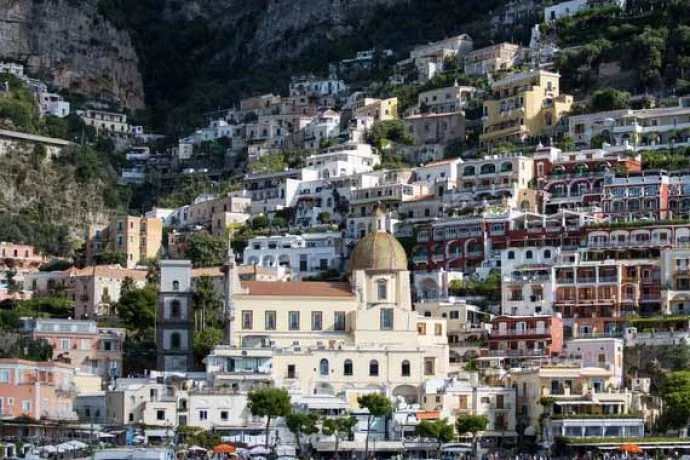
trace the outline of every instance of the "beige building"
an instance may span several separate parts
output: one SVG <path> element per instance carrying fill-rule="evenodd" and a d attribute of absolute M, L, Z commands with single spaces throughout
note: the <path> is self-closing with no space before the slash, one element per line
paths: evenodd
<path fill-rule="evenodd" d="M 398 119 L 398 101 L 397 97 L 386 99 L 376 99 L 366 98 L 362 100 L 354 112 L 354 117 L 371 117 L 376 121 L 381 121 Z"/>
<path fill-rule="evenodd" d="M 453 86 L 429 90 L 420 93 L 418 97 L 419 112 L 441 113 L 456 112 L 462 109 L 466 103 L 476 96 L 477 88 L 465 86 L 460 86 L 456 84 Z"/>
<path fill-rule="evenodd" d="M 497 71 L 510 69 L 518 62 L 521 57 L 521 46 L 505 42 L 495 45 L 482 48 L 469 52 L 465 57 L 464 73 L 468 75 L 483 75 L 496 73 Z"/>
<path fill-rule="evenodd" d="M 560 74 L 539 70 L 530 72 L 514 74 L 496 82 L 492 86 L 492 95 L 484 102 L 483 125 L 483 133 L 480 137 L 481 142 L 485 147 L 502 141 L 515 142 L 523 142 L 532 136 L 549 134 L 556 126 L 563 115 L 570 110 L 573 102 L 573 96 L 561 94 L 559 84 Z"/>
<path fill-rule="evenodd" d="M 127 115 L 123 113 L 110 112 L 102 110 L 91 109 L 77 110 L 77 115 L 83 120 L 86 125 L 94 127 L 98 133 L 104 133 L 121 136 L 129 136 L 131 133 L 131 127 L 127 120 Z"/>
<path fill-rule="evenodd" d="M 458 112 L 434 113 L 421 114 L 411 116 L 404 119 L 405 132 L 414 138 L 414 144 L 418 145 L 429 144 L 444 144 L 453 139 L 458 138 L 464 140 L 465 134 L 465 120 L 463 112 L 457 111 Z"/>
<path fill-rule="evenodd" d="M 354 249 L 350 262 L 350 283 L 298 282 L 240 282 L 232 264 L 226 296 L 233 299 L 226 345 L 216 347 L 207 359 L 207 373 L 216 386 L 227 384 L 241 389 L 259 382 L 269 382 L 297 393 L 337 396 L 353 409 L 357 408 L 356 397 L 360 394 L 375 391 L 402 398 L 409 402 L 419 402 L 423 380 L 447 376 L 449 362 L 445 320 L 422 317 L 412 310 L 409 276 L 405 251 L 396 239 L 381 229 L 364 237 Z M 382 212 L 375 219 L 377 228 L 384 228 Z"/>
<path fill-rule="evenodd" d="M 127 268 L 133 268 L 142 261 L 146 259 L 157 259 L 160 255 L 162 240 L 162 220 L 154 217 L 142 217 L 128 216 L 113 220 L 107 227 L 98 230 L 92 231 L 87 242 L 87 264 L 93 264 L 97 263 L 99 255 L 105 252 L 116 253 L 125 253 Z"/>
<path fill-rule="evenodd" d="M 81 269 L 71 269 L 66 272 L 67 280 L 75 305 L 75 318 L 94 318 L 116 314 L 114 307 L 120 298 L 122 282 L 126 278 L 132 278 L 135 288 L 142 288 L 146 283 L 146 270 L 125 269 L 118 266 L 92 266 Z"/>

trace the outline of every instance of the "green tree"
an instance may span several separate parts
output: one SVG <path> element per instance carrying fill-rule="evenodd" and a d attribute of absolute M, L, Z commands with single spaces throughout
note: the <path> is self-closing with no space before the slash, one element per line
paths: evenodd
<path fill-rule="evenodd" d="M 227 253 L 228 245 L 228 239 L 223 237 L 215 236 L 201 232 L 190 235 L 186 239 L 187 247 L 186 256 L 191 260 L 193 267 L 203 267 L 218 266 L 223 264 Z"/>
<path fill-rule="evenodd" d="M 605 89 L 596 91 L 592 97 L 589 109 L 592 112 L 606 111 L 629 108 L 630 93 L 612 88 L 607 88 Z"/>
<path fill-rule="evenodd" d="M 319 421 L 319 415 L 312 413 L 305 413 L 291 412 L 285 417 L 285 421 L 288 428 L 293 434 L 297 443 L 297 450 L 301 455 L 302 448 L 301 439 L 302 435 L 309 436 L 318 432 L 317 422 Z"/>
<path fill-rule="evenodd" d="M 201 364 L 203 359 L 207 357 L 216 345 L 223 343 L 224 333 L 223 329 L 216 327 L 208 327 L 202 330 L 198 330 L 193 333 L 192 342 L 192 347 L 195 357 L 197 363 Z"/>
<path fill-rule="evenodd" d="M 477 457 L 477 434 L 480 432 L 486 431 L 489 421 L 487 416 L 481 415 L 459 415 L 456 420 L 456 429 L 459 435 L 470 433 L 472 436 L 472 446 L 474 459 Z"/>
<path fill-rule="evenodd" d="M 290 397 L 286 391 L 278 388 L 265 388 L 248 392 L 248 407 L 252 415 L 258 417 L 267 417 L 265 432 L 265 447 L 269 448 L 269 437 L 271 420 L 280 417 L 286 417 L 291 411 L 291 406 Z"/>
<path fill-rule="evenodd" d="M 326 211 L 323 211 L 319 213 L 317 217 L 318 221 L 322 223 L 323 224 L 330 224 L 332 221 L 332 216 L 330 212 Z"/>
<path fill-rule="evenodd" d="M 127 254 L 123 252 L 115 252 L 105 251 L 95 256 L 95 261 L 96 265 L 119 265 L 125 267 L 127 264 Z"/>
<path fill-rule="evenodd" d="M 352 416 L 344 416 L 336 418 L 327 418 L 322 421 L 322 433 L 327 436 L 334 436 L 335 440 L 335 456 L 338 456 L 340 441 L 348 439 L 352 434 L 352 432 L 357 423 L 357 419 Z"/>
<path fill-rule="evenodd" d="M 360 408 L 367 409 L 369 413 L 367 420 L 367 433 L 365 443 L 365 453 L 364 457 L 368 459 L 369 437 L 371 431 L 372 425 L 376 418 L 387 417 L 391 415 L 393 411 L 393 407 L 390 400 L 384 395 L 380 393 L 371 393 L 357 397 L 357 400 Z"/>
<path fill-rule="evenodd" d="M 22 285 L 15 279 L 18 272 L 14 269 L 8 269 L 5 273 L 5 277 L 7 293 L 12 297 L 21 293 L 22 293 L 23 289 Z"/>
<path fill-rule="evenodd" d="M 144 264 L 147 267 L 146 280 L 147 285 L 157 289 L 160 284 L 160 262 L 156 259 L 147 259 Z"/>
<path fill-rule="evenodd" d="M 371 127 L 367 133 L 367 141 L 381 150 L 388 142 L 386 141 L 403 143 L 405 134 L 404 127 L 402 120 L 388 120 L 375 122 Z"/>
<path fill-rule="evenodd" d="M 561 151 L 565 152 L 569 152 L 574 151 L 576 147 L 575 143 L 575 139 L 572 136 L 566 135 L 558 142 L 557 146 Z"/>
<path fill-rule="evenodd" d="M 437 445 L 436 449 L 440 455 L 441 447 L 443 443 L 447 443 L 453 440 L 454 436 L 454 430 L 453 425 L 449 423 L 447 419 L 439 420 L 424 420 L 419 423 L 415 429 L 415 434 L 423 438 L 432 439 L 436 441 Z"/>
<path fill-rule="evenodd" d="M 134 280 L 131 276 L 127 276 L 122 280 L 120 289 L 121 295 L 136 289 L 136 285 Z"/>
<path fill-rule="evenodd" d="M 127 329 L 135 331 L 140 331 L 154 327 L 155 322 L 157 299 L 157 291 L 153 288 L 148 286 L 143 288 L 129 291 L 121 295 L 117 307 L 118 314 Z"/>
<path fill-rule="evenodd" d="M 203 330 L 207 327 L 216 328 L 221 328 L 223 324 L 223 302 L 218 298 L 212 277 L 207 276 L 203 276 L 196 279 L 192 301 L 192 305 L 194 312 L 195 331 Z"/>
<path fill-rule="evenodd" d="M 666 381 L 662 389 L 662 397 L 665 403 L 665 409 L 663 415 L 663 423 L 666 428 L 675 429 L 687 426 L 690 415 L 690 371 L 675 371 L 667 374 Z"/>
<path fill-rule="evenodd" d="M 257 230 L 259 230 L 267 228 L 270 222 L 268 218 L 264 215 L 258 215 L 252 219 L 251 224 L 252 229 Z"/>
<path fill-rule="evenodd" d="M 278 216 L 277 216 L 273 218 L 272 223 L 272 227 L 279 229 L 287 227 L 287 223 L 285 218 Z"/>

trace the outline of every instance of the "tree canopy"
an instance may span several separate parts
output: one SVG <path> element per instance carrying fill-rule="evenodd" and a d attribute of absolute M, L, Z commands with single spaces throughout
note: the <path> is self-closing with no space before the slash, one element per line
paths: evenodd
<path fill-rule="evenodd" d="M 286 391 L 278 388 L 265 388 L 248 392 L 248 407 L 252 415 L 258 417 L 267 417 L 265 432 L 265 447 L 268 448 L 269 442 L 269 433 L 271 420 L 278 417 L 286 417 L 291 411 L 291 406 L 290 397 Z"/>
<path fill-rule="evenodd" d="M 199 232 L 191 235 L 186 238 L 187 247 L 186 256 L 191 260 L 193 267 L 203 267 L 218 266 L 223 264 L 227 253 L 228 243 L 228 239 L 223 237 L 211 235 L 203 232 Z"/>
<path fill-rule="evenodd" d="M 155 322 L 157 299 L 157 291 L 149 286 L 140 289 L 136 289 L 123 293 L 120 297 L 117 307 L 118 314 L 127 329 L 136 331 L 140 331 L 154 327 Z"/>

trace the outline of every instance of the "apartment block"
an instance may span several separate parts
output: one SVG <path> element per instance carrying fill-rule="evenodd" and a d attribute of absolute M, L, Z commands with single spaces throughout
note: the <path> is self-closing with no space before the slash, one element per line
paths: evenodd
<path fill-rule="evenodd" d="M 126 254 L 126 268 L 133 268 L 145 259 L 155 259 L 159 257 L 162 243 L 162 219 L 142 217 L 127 216 L 112 221 L 104 228 L 94 231 L 87 243 L 87 264 L 92 265 L 98 263 L 98 256 L 104 252 L 121 253 Z"/>

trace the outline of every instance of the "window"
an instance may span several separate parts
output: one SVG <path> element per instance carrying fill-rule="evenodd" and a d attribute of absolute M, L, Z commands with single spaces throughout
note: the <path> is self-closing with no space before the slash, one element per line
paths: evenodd
<path fill-rule="evenodd" d="M 511 260 L 515 259 L 515 255 L 514 251 L 509 251 L 507 257 L 508 255 L 508 259 Z"/>
<path fill-rule="evenodd" d="M 345 312 L 335 312 L 334 315 L 334 330 L 337 331 L 345 331 Z"/>
<path fill-rule="evenodd" d="M 171 302 L 170 309 L 170 315 L 171 319 L 179 319 L 181 316 L 181 312 L 180 301 L 178 300 L 174 300 Z"/>
<path fill-rule="evenodd" d="M 170 336 L 170 349 L 173 350 L 179 350 L 181 347 L 181 338 L 179 333 L 177 332 L 173 332 Z"/>
<path fill-rule="evenodd" d="M 424 323 L 418 323 L 417 326 L 418 335 L 426 335 L 426 324 Z"/>
<path fill-rule="evenodd" d="M 61 349 L 64 350 L 69 350 L 70 348 L 70 339 L 61 339 Z"/>
<path fill-rule="evenodd" d="M 459 319 L 459 311 L 451 311 L 450 314 L 450 319 Z"/>
<path fill-rule="evenodd" d="M 159 420 L 165 420 L 165 410 L 157 410 L 156 413 L 156 419 Z"/>
<path fill-rule="evenodd" d="M 265 329 L 268 330 L 275 330 L 276 328 L 276 311 L 266 311 L 265 314 Z"/>
<path fill-rule="evenodd" d="M 199 420 L 203 421 L 207 420 L 208 416 L 207 410 L 199 410 Z"/>
<path fill-rule="evenodd" d="M 380 330 L 393 330 L 393 309 L 381 309 L 380 316 Z"/>
<path fill-rule="evenodd" d="M 22 402 L 22 412 L 27 413 L 31 411 L 31 403 L 29 400 L 25 400 L 23 401 Z"/>
<path fill-rule="evenodd" d="M 386 300 L 387 298 L 387 280 L 383 279 L 379 279 L 377 283 L 377 287 L 378 297 L 379 300 Z"/>
<path fill-rule="evenodd" d="M 10 378 L 9 377 L 10 373 L 9 370 L 5 369 L 4 370 L 0 370 L 0 383 L 9 383 Z"/>
<path fill-rule="evenodd" d="M 441 336 L 442 334 L 442 324 L 435 324 L 434 327 L 435 335 L 437 336 Z"/>
<path fill-rule="evenodd" d="M 329 372 L 329 364 L 327 359 L 321 359 L 319 365 L 319 374 L 322 376 L 328 376 Z"/>
<path fill-rule="evenodd" d="M 529 251 L 526 251 L 525 256 L 526 259 L 532 259 L 533 257 L 533 252 L 531 250 L 527 250 Z"/>
<path fill-rule="evenodd" d="M 229 412 L 226 410 L 222 410 L 224 411 L 220 411 L 220 419 L 223 421 L 228 421 L 229 417 Z"/>
<path fill-rule="evenodd" d="M 379 374 L 379 364 L 377 360 L 371 360 L 369 364 L 369 375 L 372 376 L 378 376 Z"/>
<path fill-rule="evenodd" d="M 246 330 L 251 330 L 253 327 L 253 313 L 254 312 L 246 310 L 242 311 L 242 328 Z"/>
<path fill-rule="evenodd" d="M 318 331 L 322 330 L 322 326 L 323 314 L 321 311 L 315 311 L 317 312 L 312 312 L 312 317 L 311 326 L 313 331 Z"/>
<path fill-rule="evenodd" d="M 551 257 L 551 251 L 547 249 L 547 250 L 544 251 L 544 258 L 546 259 L 550 259 Z"/>
<path fill-rule="evenodd" d="M 287 378 L 290 379 L 295 379 L 296 377 L 296 366 L 293 364 L 289 364 L 287 370 Z"/>
<path fill-rule="evenodd" d="M 401 365 L 401 376 L 404 377 L 409 377 L 410 375 L 410 363 L 408 360 L 404 360 Z"/>
<path fill-rule="evenodd" d="M 434 359 L 432 358 L 426 358 L 424 362 L 424 368 L 425 374 L 426 376 L 433 375 L 434 373 Z"/>
<path fill-rule="evenodd" d="M 176 280 L 172 282 L 172 287 L 173 291 L 179 291 L 179 281 Z"/>
<path fill-rule="evenodd" d="M 300 328 L 300 316 L 299 312 L 294 311 L 290 311 L 288 315 L 288 320 L 289 330 L 299 330 Z"/>
<path fill-rule="evenodd" d="M 352 376 L 353 374 L 353 362 L 349 359 L 348 359 L 344 361 L 343 370 L 343 374 L 346 376 Z"/>

